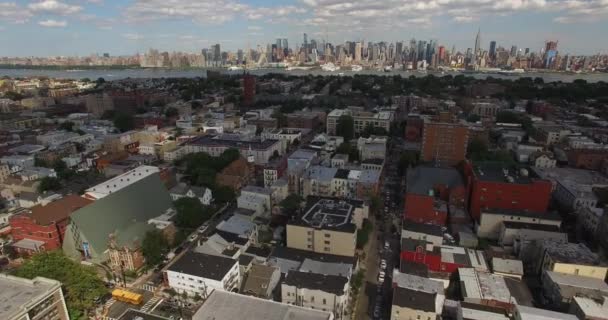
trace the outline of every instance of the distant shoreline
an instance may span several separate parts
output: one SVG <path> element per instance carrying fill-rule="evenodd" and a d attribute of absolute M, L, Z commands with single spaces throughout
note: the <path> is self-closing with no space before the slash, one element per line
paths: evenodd
<path fill-rule="evenodd" d="M 68 71 L 74 70 L 75 71 L 104 70 L 179 70 L 199 70 L 214 69 L 216 68 L 200 67 L 184 67 L 180 68 L 166 67 L 142 67 L 138 65 L 134 65 L 124 66 L 120 65 L 98 66 L 81 65 L 67 66 L 45 65 L 24 65 L 4 64 L 0 64 L 0 69 L 25 70 L 45 70 Z M 221 67 L 216 69 L 222 69 Z"/>

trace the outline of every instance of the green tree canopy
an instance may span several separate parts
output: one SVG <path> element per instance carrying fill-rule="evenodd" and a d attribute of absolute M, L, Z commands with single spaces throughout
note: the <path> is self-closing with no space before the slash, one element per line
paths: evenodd
<path fill-rule="evenodd" d="M 213 197 L 216 203 L 226 203 L 231 201 L 235 199 L 236 195 L 233 189 L 227 186 L 217 186 L 213 191 Z"/>
<path fill-rule="evenodd" d="M 212 214 L 210 209 L 203 206 L 198 198 L 190 198 L 186 197 L 178 200 L 174 202 L 177 213 L 175 217 L 175 225 L 181 228 L 194 229 L 197 228 L 210 218 Z"/>
<path fill-rule="evenodd" d="M 116 128 L 121 132 L 125 132 L 131 130 L 135 128 L 135 120 L 133 116 L 129 114 L 121 112 L 117 113 L 116 113 L 113 119 L 113 123 Z"/>
<path fill-rule="evenodd" d="M 348 115 L 343 115 L 341 116 L 340 116 L 336 125 L 336 134 L 343 137 L 345 141 L 350 141 L 354 136 L 354 118 Z"/>
<path fill-rule="evenodd" d="M 95 300 L 108 292 L 102 281 L 92 267 L 85 266 L 70 259 L 60 251 L 52 251 L 37 254 L 23 264 L 20 268 L 15 271 L 16 276 L 32 279 L 39 276 L 56 280 L 61 282 L 63 286 L 66 303 L 70 314 L 70 319 L 83 319 L 87 318 L 87 313 L 95 307 Z"/>
<path fill-rule="evenodd" d="M 59 179 L 52 177 L 45 177 L 41 179 L 40 178 L 40 183 L 38 187 L 38 192 L 43 193 L 47 191 L 54 191 L 59 190 L 62 186 L 59 180 Z"/>
<path fill-rule="evenodd" d="M 73 131 L 74 123 L 70 121 L 68 121 L 61 123 L 61 125 L 59 127 L 60 129 L 72 132 Z"/>
<path fill-rule="evenodd" d="M 301 203 L 303 199 L 300 195 L 296 194 L 289 194 L 285 199 L 280 202 L 280 206 L 282 209 L 283 213 L 289 216 L 291 216 L 295 215 L 300 208 Z"/>
<path fill-rule="evenodd" d="M 146 233 L 142 242 L 142 253 L 146 261 L 146 265 L 151 266 L 149 267 L 155 266 L 161 263 L 165 254 L 169 252 L 170 246 L 168 241 L 163 234 L 161 230 L 155 229 Z"/>

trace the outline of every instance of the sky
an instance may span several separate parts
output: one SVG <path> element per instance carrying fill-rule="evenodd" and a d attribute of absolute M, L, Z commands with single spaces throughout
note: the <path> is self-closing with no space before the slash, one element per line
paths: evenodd
<path fill-rule="evenodd" d="M 608 0 L 325 0 L 71 0 L 0 0 L 0 56 L 80 56 L 94 54 L 128 55 L 154 48 L 165 51 L 197 52 L 219 42 L 223 50 L 247 49 L 275 42 L 277 38 L 288 38 L 291 49 L 303 42 L 303 33 L 307 33 L 309 39 L 326 40 L 335 44 L 347 41 L 402 41 L 435 39 L 450 50 L 454 44 L 460 52 L 474 46 L 476 32 L 480 28 L 482 49 L 488 49 L 490 41 L 494 40 L 501 46 L 510 49 L 512 45 L 539 51 L 546 40 L 558 40 L 560 53 L 581 54 L 608 53 Z"/>

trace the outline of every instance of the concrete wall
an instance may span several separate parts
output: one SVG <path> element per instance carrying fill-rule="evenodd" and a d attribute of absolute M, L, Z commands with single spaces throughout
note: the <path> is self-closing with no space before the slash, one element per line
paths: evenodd
<path fill-rule="evenodd" d="M 319 229 L 315 229 L 310 227 L 287 224 L 287 247 L 321 253 L 353 257 L 354 256 L 356 247 L 356 232 L 352 233 L 332 231 Z"/>

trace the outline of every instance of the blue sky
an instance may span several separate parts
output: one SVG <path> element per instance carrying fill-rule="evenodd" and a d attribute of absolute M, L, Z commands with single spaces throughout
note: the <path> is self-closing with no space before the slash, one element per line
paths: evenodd
<path fill-rule="evenodd" d="M 487 49 L 491 40 L 496 40 L 499 45 L 509 48 L 513 45 L 538 51 L 546 40 L 558 40 L 561 53 L 585 54 L 608 53 L 608 0 L 327 0 L 60 0 L 0 0 L 0 56 L 29 56 L 84 55 L 107 52 L 113 55 L 130 54 L 156 48 L 161 50 L 194 52 L 218 42 L 226 49 L 253 48 L 286 37 L 291 47 L 302 43 L 302 33 L 307 32 L 310 38 L 338 43 L 348 40 L 389 41 L 416 39 L 436 39 L 448 48 L 455 44 L 460 51 L 473 46 L 477 29 L 481 27 L 483 47 Z"/>

